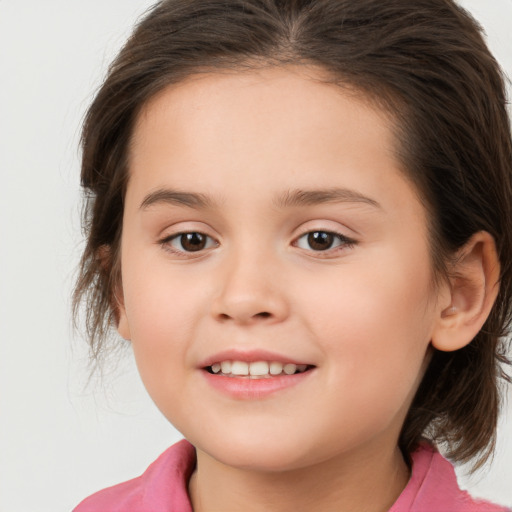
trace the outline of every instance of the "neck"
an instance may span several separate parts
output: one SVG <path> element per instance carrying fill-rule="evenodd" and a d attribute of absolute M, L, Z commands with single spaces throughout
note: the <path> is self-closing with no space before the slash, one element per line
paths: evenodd
<path fill-rule="evenodd" d="M 189 490 L 194 512 L 211 512 L 221 510 L 242 510 L 250 512 L 303 510 L 353 512 L 384 512 L 389 510 L 407 484 L 409 471 L 397 446 L 387 450 L 383 449 L 342 455 L 309 467 L 280 472 L 267 472 L 236 468 L 225 465 L 199 450 L 197 452 L 197 468 L 190 481 Z"/>

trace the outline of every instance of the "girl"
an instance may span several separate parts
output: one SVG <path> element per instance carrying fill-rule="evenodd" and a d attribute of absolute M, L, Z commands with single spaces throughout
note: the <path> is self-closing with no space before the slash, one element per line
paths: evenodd
<path fill-rule="evenodd" d="M 141 477 L 97 493 L 80 504 L 75 511 L 370 511 L 501 511 L 505 508 L 473 499 L 458 488 L 451 464 L 436 451 L 439 443 L 453 462 L 473 461 L 476 468 L 491 455 L 495 438 L 500 381 L 507 380 L 505 337 L 511 316 L 512 148 L 502 76 L 473 19 L 450 0 L 163 0 L 147 14 L 117 58 L 87 114 L 83 134 L 82 184 L 88 195 L 85 222 L 87 238 L 74 304 L 85 301 L 92 354 L 101 355 L 111 324 L 132 345 L 142 380 L 159 409 L 187 438 L 164 453 Z"/>

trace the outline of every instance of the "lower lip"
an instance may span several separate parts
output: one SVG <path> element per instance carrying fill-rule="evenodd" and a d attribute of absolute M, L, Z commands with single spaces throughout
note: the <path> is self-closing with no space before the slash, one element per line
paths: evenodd
<path fill-rule="evenodd" d="M 299 384 L 308 378 L 314 372 L 314 368 L 304 372 L 291 375 L 281 375 L 268 378 L 261 378 L 257 379 L 244 377 L 230 377 L 222 375 L 209 373 L 207 370 L 201 370 L 209 385 L 218 391 L 233 398 L 243 400 L 253 400 L 262 399 Z"/>

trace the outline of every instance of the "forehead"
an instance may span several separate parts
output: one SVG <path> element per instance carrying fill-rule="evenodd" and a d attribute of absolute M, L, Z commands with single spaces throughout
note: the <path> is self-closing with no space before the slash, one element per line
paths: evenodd
<path fill-rule="evenodd" d="M 394 121 L 388 111 L 378 107 L 376 102 L 359 90 L 346 83 L 334 83 L 327 72 L 315 66 L 296 66 L 269 67 L 248 71 L 224 71 L 194 74 L 181 82 L 168 86 L 148 100 L 141 110 L 135 125 L 133 142 L 135 147 L 140 142 L 148 125 L 160 123 L 160 128 L 168 128 L 172 122 L 181 127 L 181 133 L 186 133 L 187 127 L 193 130 L 209 131 L 219 135 L 238 124 L 243 124 L 245 129 L 260 129 L 259 134 L 268 133 L 268 140 L 279 128 L 276 119 L 289 126 L 301 127 L 301 132 L 293 135 L 311 138 L 312 133 L 326 134 L 334 123 L 340 131 L 345 127 L 351 131 L 357 126 L 363 128 L 370 138 L 379 139 L 385 144 L 392 146 Z M 271 126 L 276 126 L 275 130 L 268 131 Z M 263 144 L 265 136 L 258 140 Z M 351 109 L 344 108 L 349 102 Z"/>
<path fill-rule="evenodd" d="M 313 68 L 292 67 L 288 68 L 266 68 L 249 72 L 226 72 L 195 75 L 180 83 L 168 87 L 152 98 L 143 108 L 137 120 L 131 145 L 128 196 L 137 193 L 139 203 L 145 199 L 141 195 L 166 187 L 208 193 L 219 198 L 231 192 L 239 198 L 239 206 L 247 207 L 245 199 L 286 194 L 289 189 L 326 189 L 334 186 L 354 189 L 369 197 L 385 193 L 393 201 L 401 201 L 404 194 L 416 193 L 414 188 L 395 184 L 405 177 L 395 154 L 396 139 L 390 115 L 382 109 L 378 109 L 358 91 L 326 82 L 326 74 Z"/>
<path fill-rule="evenodd" d="M 265 153 L 274 155 L 278 146 L 289 158 L 300 152 L 316 159 L 321 158 L 320 152 L 335 144 L 342 148 L 343 139 L 349 144 L 378 146 L 383 152 L 394 153 L 395 140 L 392 121 L 388 113 L 373 107 L 364 95 L 348 86 L 341 87 L 325 81 L 329 78 L 322 70 L 311 67 L 290 66 L 243 72 L 229 71 L 194 75 L 182 82 L 169 86 L 150 99 L 143 107 L 137 119 L 130 147 L 130 170 L 138 168 L 140 159 L 164 150 L 178 157 L 180 153 L 196 154 L 196 161 L 201 157 L 211 157 L 212 167 L 222 154 L 236 157 L 236 150 L 243 145 L 245 159 L 254 158 L 263 166 Z"/>

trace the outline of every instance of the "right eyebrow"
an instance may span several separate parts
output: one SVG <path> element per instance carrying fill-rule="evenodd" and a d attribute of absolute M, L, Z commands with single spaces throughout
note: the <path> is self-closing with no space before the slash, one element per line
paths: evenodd
<path fill-rule="evenodd" d="M 187 192 L 164 188 L 153 191 L 144 197 L 139 209 L 144 210 L 152 206 L 160 203 L 190 207 L 191 208 L 201 209 L 212 208 L 214 205 L 212 199 L 208 196 L 204 194 Z"/>

